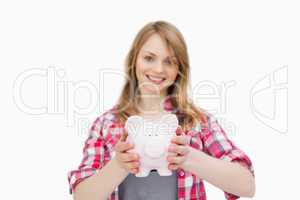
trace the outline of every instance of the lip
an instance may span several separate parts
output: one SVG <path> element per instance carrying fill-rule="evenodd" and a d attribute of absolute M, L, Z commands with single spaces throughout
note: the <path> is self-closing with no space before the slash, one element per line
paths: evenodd
<path fill-rule="evenodd" d="M 153 76 L 151 75 L 146 74 L 146 78 L 153 83 L 158 84 L 160 84 L 166 80 L 166 78 L 162 77 L 160 77 L 161 78 L 163 79 L 159 81 L 151 79 L 149 76 Z M 155 76 L 152 77 L 156 77 L 159 78 L 159 77 Z"/>

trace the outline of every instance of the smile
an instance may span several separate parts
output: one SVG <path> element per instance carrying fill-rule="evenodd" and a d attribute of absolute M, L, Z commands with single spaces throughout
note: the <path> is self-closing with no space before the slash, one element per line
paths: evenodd
<path fill-rule="evenodd" d="M 167 79 L 162 77 L 157 77 L 149 75 L 146 75 L 147 79 L 156 84 L 160 84 L 165 80 Z"/>

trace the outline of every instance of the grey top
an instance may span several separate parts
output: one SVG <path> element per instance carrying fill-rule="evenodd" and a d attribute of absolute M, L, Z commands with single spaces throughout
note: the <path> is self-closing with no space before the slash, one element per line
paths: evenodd
<path fill-rule="evenodd" d="M 118 195 L 120 200 L 177 200 L 177 176 L 176 171 L 172 171 L 172 176 L 160 176 L 156 170 L 152 170 L 147 177 L 137 177 L 133 174 L 129 174 L 118 187 Z"/>

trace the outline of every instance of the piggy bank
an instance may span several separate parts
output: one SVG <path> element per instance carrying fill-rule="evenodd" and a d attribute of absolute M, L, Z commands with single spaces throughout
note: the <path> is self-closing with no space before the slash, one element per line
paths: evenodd
<path fill-rule="evenodd" d="M 168 148 L 171 142 L 172 137 L 176 135 L 176 130 L 178 126 L 178 120 L 175 114 L 168 113 L 161 116 L 157 118 L 144 118 L 138 115 L 130 116 L 127 120 L 125 124 L 125 128 L 128 133 L 127 141 L 134 144 L 134 149 L 130 150 L 139 154 L 140 160 L 140 164 L 139 171 L 136 175 L 136 177 L 146 177 L 152 169 L 156 169 L 160 176 L 168 176 L 172 175 L 172 171 L 168 169 L 168 162 L 167 160 Z"/>

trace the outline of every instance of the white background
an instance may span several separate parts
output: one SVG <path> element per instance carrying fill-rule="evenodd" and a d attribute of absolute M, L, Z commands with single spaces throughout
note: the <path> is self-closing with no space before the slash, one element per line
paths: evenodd
<path fill-rule="evenodd" d="M 0 183 L 1 199 L 72 199 L 68 193 L 67 172 L 76 168 L 81 160 L 81 153 L 89 124 L 106 109 L 114 104 L 119 94 L 122 83 L 120 76 L 113 73 L 100 77 L 104 69 L 122 73 L 124 59 L 135 35 L 142 26 L 153 20 L 166 20 L 177 26 L 184 36 L 187 42 L 191 64 L 191 96 L 200 96 L 196 103 L 203 108 L 215 109 L 215 113 L 231 139 L 250 156 L 255 168 L 257 192 L 254 199 L 290 199 L 298 196 L 299 168 L 299 132 L 296 128 L 296 112 L 299 108 L 295 89 L 299 83 L 298 74 L 300 49 L 299 28 L 300 15 L 298 1 L 194 1 L 194 3 L 170 1 L 112 1 L 108 2 L 92 1 L 17 1 L 12 0 L 0 2 L 0 44 L 1 96 Z M 208 199 L 224 199 L 223 193 L 218 189 L 206 183 L 206 187 Z M 225 92 L 221 85 L 225 83 L 233 83 Z M 62 88 L 66 88 L 55 94 L 52 88 Z M 48 77 L 53 71 L 56 75 L 55 79 Z M 199 84 L 207 86 L 197 91 Z M 34 71 L 42 74 L 30 76 Z"/>

